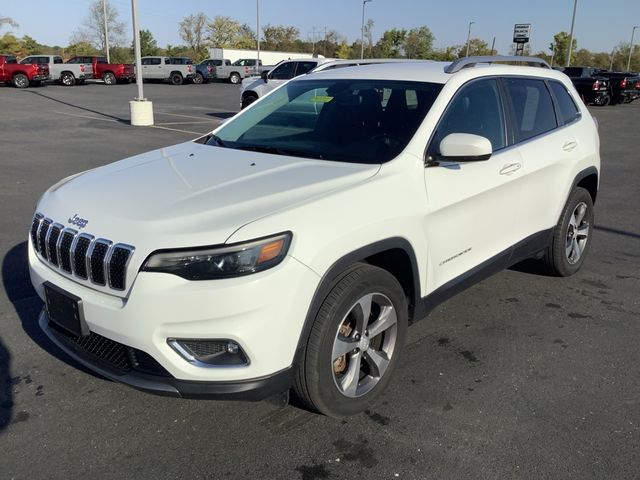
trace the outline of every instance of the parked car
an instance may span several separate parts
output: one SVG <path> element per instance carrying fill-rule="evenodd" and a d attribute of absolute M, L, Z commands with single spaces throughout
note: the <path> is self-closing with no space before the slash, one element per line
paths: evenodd
<path fill-rule="evenodd" d="M 255 78 L 256 77 L 245 78 L 242 82 L 240 92 L 241 104 L 241 108 L 245 108 L 263 96 L 287 81 L 291 79 L 309 72 L 323 63 L 331 61 L 331 59 L 321 58 L 305 58 L 303 59 L 295 59 L 284 61 L 279 63 L 270 70 L 262 72 L 261 77 Z"/>
<path fill-rule="evenodd" d="M 611 91 L 612 104 L 616 104 L 629 103 L 637 97 L 637 90 L 635 87 L 636 83 L 640 81 L 640 77 L 638 73 L 626 72 L 619 72 L 603 71 L 598 74 L 608 79 Z"/>
<path fill-rule="evenodd" d="M 12 55 L 0 54 L 0 81 L 7 84 L 11 84 L 17 88 L 26 88 L 29 86 L 37 86 L 49 78 L 49 70 L 48 65 L 34 64 L 18 64 L 16 56 Z"/>
<path fill-rule="evenodd" d="M 405 344 L 408 324 L 422 319 L 432 308 L 476 282 L 526 258 L 538 258 L 552 275 L 569 276 L 580 270 L 590 249 L 601 162 L 597 126 L 568 77 L 547 67 L 545 61 L 523 57 L 469 57 L 452 62 L 397 63 L 333 69 L 295 78 L 201 139 L 149 152 L 60 180 L 38 200 L 28 239 L 30 279 L 45 305 L 38 322 L 50 339 L 81 364 L 103 376 L 149 392 L 173 396 L 259 399 L 292 388 L 306 407 L 328 415 L 343 416 L 362 411 L 387 387 Z M 477 63 L 533 61 L 541 67 L 504 65 L 476 69 Z"/>
<path fill-rule="evenodd" d="M 106 85 L 112 85 L 118 83 L 128 83 L 135 78 L 134 64 L 108 63 L 107 58 L 103 56 L 76 56 L 68 60 L 66 64 L 91 64 L 93 69 L 93 79 L 102 79 Z"/>
<path fill-rule="evenodd" d="M 80 63 L 78 64 L 65 64 L 62 57 L 58 55 L 31 55 L 21 60 L 20 63 L 25 64 L 35 64 L 48 65 L 50 73 L 50 79 L 56 81 L 65 86 L 73 86 L 77 84 L 84 84 L 87 79 L 93 78 L 93 68 L 91 64 Z"/>
<path fill-rule="evenodd" d="M 217 59 L 209 58 L 200 63 L 205 64 L 214 68 L 214 75 L 216 79 L 228 81 L 233 84 L 239 84 L 244 78 L 251 77 L 258 75 L 263 71 L 262 63 L 260 60 L 258 68 L 256 65 L 256 60 L 240 59 L 233 63 L 227 59 Z"/>
<path fill-rule="evenodd" d="M 601 74 L 604 70 L 590 67 L 567 67 L 563 69 L 563 73 L 569 77 L 586 105 L 592 104 L 598 106 L 605 106 L 612 102 L 613 98 L 613 92 L 609 80 Z"/>
<path fill-rule="evenodd" d="M 141 59 L 142 67 L 142 76 L 143 80 L 151 80 L 168 81 L 174 85 L 181 85 L 186 80 L 193 80 L 196 75 L 196 71 L 195 67 L 192 63 L 185 63 L 184 57 L 172 57 L 148 56 Z"/>

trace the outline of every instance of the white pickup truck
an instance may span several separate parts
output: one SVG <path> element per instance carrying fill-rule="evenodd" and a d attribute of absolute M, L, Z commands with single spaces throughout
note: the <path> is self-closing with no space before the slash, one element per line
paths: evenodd
<path fill-rule="evenodd" d="M 260 75 L 265 70 L 272 68 L 272 66 L 263 66 L 262 61 L 254 59 L 240 59 L 232 63 L 227 59 L 215 59 L 209 58 L 200 63 L 215 67 L 215 78 L 218 80 L 226 80 L 233 84 L 239 84 L 243 79 Z"/>
<path fill-rule="evenodd" d="M 179 57 L 148 56 L 141 59 L 142 67 L 142 76 L 143 80 L 153 80 L 168 81 L 174 85 L 181 85 L 185 80 L 194 78 L 196 74 L 196 67 L 192 64 L 190 59 Z"/>
<path fill-rule="evenodd" d="M 45 64 L 49 66 L 50 75 L 50 79 L 58 82 L 66 86 L 72 86 L 78 84 L 82 84 L 88 79 L 93 78 L 93 68 L 92 64 L 82 63 L 64 63 L 63 58 L 57 55 L 33 55 L 25 58 L 20 61 L 21 64 Z"/>

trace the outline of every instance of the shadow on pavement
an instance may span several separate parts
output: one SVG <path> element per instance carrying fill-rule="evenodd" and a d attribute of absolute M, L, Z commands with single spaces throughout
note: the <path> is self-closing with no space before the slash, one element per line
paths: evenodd
<path fill-rule="evenodd" d="M 112 115 L 107 114 L 99 111 L 84 107 L 60 100 L 50 96 L 38 92 L 32 91 L 25 92 L 42 97 L 61 104 L 84 111 L 92 113 L 115 120 L 120 123 L 127 125 L 130 125 L 130 120 L 119 117 Z"/>
<path fill-rule="evenodd" d="M 0 433 L 10 424 L 13 406 L 12 391 L 12 385 L 10 371 L 10 355 L 0 339 Z"/>
<path fill-rule="evenodd" d="M 215 118 L 222 119 L 227 119 L 232 117 L 238 113 L 239 112 L 212 112 L 205 114 L 207 115 Z"/>
<path fill-rule="evenodd" d="M 78 363 L 52 343 L 38 325 L 38 316 L 44 305 L 31 284 L 28 268 L 27 253 L 27 242 L 22 242 L 8 251 L 2 262 L 2 280 L 8 298 L 14 307 L 25 332 L 38 346 L 51 355 L 73 367 L 98 378 L 103 378 Z M 4 373 L 2 357 L 2 346 L 0 343 L 0 372 Z M 2 416 L 0 412 L 0 425 Z"/>

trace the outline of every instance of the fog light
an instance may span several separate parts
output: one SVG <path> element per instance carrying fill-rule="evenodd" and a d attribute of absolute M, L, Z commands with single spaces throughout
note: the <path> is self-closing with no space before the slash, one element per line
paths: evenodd
<path fill-rule="evenodd" d="M 171 338 L 166 341 L 176 352 L 188 362 L 201 367 L 234 366 L 248 365 L 249 361 L 238 343 L 225 339 L 173 339 Z"/>

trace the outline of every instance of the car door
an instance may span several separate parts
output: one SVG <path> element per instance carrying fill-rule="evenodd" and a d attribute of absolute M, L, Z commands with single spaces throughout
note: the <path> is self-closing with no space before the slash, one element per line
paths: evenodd
<path fill-rule="evenodd" d="M 514 224 L 519 210 L 522 173 L 521 157 L 517 149 L 509 146 L 506 124 L 507 115 L 499 82 L 496 78 L 482 78 L 470 82 L 461 87 L 451 101 L 440 119 L 427 150 L 427 160 L 438 160 L 440 142 L 448 135 L 454 133 L 465 133 L 479 135 L 490 140 L 493 152 L 489 160 L 466 162 L 441 161 L 435 166 L 427 166 L 423 172 L 427 198 L 427 209 L 424 221 L 424 228 L 428 249 L 427 294 L 485 262 L 507 262 L 514 242 Z"/>
<path fill-rule="evenodd" d="M 536 233 L 550 229 L 556 224 L 568 190 L 567 179 L 571 177 L 571 171 L 574 167 L 576 157 L 581 155 L 583 150 L 581 143 L 575 134 L 573 126 L 580 116 L 579 111 L 563 85 L 556 82 L 549 83 L 543 79 L 510 77 L 504 80 L 504 85 L 512 106 L 517 147 L 523 160 L 523 170 L 526 175 L 526 182 L 522 192 L 522 210 L 516 226 L 516 234 L 519 239 L 524 239 Z M 561 119 L 556 113 L 549 85 L 556 90 L 558 96 L 562 95 L 566 119 Z M 559 120 L 567 125 L 558 129 Z"/>
<path fill-rule="evenodd" d="M 277 66 L 269 73 L 268 78 L 268 90 L 271 91 L 295 76 L 296 64 L 298 63 L 294 61 L 287 61 L 289 62 L 284 62 Z"/>

